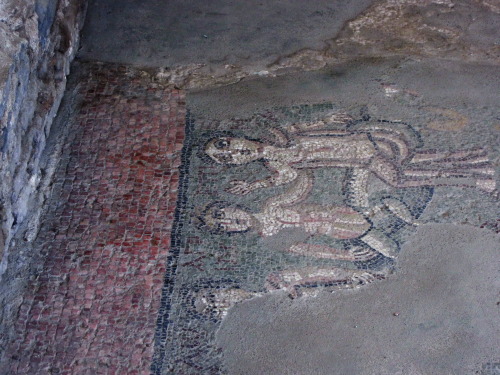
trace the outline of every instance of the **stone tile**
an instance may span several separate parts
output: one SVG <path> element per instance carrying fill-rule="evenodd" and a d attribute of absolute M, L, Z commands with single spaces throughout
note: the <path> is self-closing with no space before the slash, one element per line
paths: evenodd
<path fill-rule="evenodd" d="M 184 137 L 185 111 L 184 94 L 177 90 L 156 85 L 138 76 L 132 77 L 126 68 L 98 64 L 85 67 L 85 78 L 79 90 L 81 101 L 54 183 L 54 191 L 36 246 L 45 256 L 43 270 L 31 284 L 21 307 L 16 329 L 19 337 L 10 346 L 10 374 L 148 374 L 153 350 L 154 333 L 176 201 L 181 149 Z"/>

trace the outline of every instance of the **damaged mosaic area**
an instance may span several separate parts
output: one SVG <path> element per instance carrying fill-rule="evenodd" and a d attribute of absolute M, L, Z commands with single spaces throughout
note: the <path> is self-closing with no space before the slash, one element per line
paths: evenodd
<path fill-rule="evenodd" d="M 433 199 L 435 189 L 443 187 L 468 191 L 475 196 L 497 200 L 496 175 L 490 151 L 478 144 L 466 145 L 462 148 L 430 147 L 420 132 L 424 125 L 375 117 L 363 106 L 346 110 L 327 103 L 274 109 L 247 117 L 218 121 L 188 117 L 179 198 L 158 323 L 153 373 L 212 374 L 224 373 L 221 363 L 221 353 L 214 345 L 214 336 L 223 318 L 234 304 L 270 292 L 285 292 L 292 298 L 361 287 L 384 279 L 397 270 L 397 257 L 406 238 L 424 221 L 423 214 Z"/>

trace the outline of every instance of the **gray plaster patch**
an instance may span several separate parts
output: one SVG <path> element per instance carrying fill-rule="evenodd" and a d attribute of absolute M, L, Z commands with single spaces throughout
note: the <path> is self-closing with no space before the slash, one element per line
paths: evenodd
<path fill-rule="evenodd" d="M 193 114 L 199 117 L 217 118 L 223 119 L 228 117 L 254 113 L 258 109 L 305 103 L 332 102 L 345 108 L 365 103 L 369 105 L 370 114 L 385 118 L 409 120 L 407 107 L 412 107 L 428 117 L 436 114 L 430 111 L 429 107 L 444 107 L 470 111 L 480 109 L 485 116 L 492 112 L 497 116 L 496 109 L 500 104 L 498 89 L 500 82 L 500 67 L 486 64 L 475 64 L 429 59 L 422 61 L 410 58 L 361 58 L 356 60 L 317 71 L 297 73 L 271 78 L 267 77 L 250 79 L 233 85 L 209 90 L 192 91 L 188 97 Z M 469 125 L 483 125 L 476 112 L 470 119 Z"/>
<path fill-rule="evenodd" d="M 321 49 L 326 47 L 324 41 L 335 37 L 346 21 L 355 17 L 373 3 L 373 0 L 297 1 L 232 1 L 222 0 L 210 1 L 190 0 L 162 1 L 158 0 L 145 2 L 132 0 L 121 1 L 95 0 L 90 2 L 87 22 L 84 30 L 81 57 L 91 59 L 147 66 L 166 66 L 203 63 L 250 65 L 263 68 L 283 56 L 305 48 Z"/>
<path fill-rule="evenodd" d="M 398 260 L 397 272 L 388 279 L 357 291 L 344 291 L 331 294 L 324 293 L 314 298 L 302 298 L 291 300 L 283 293 L 270 294 L 244 302 L 234 307 L 223 322 L 217 337 L 218 344 L 221 348 L 230 375 L 275 374 L 314 375 L 351 374 L 426 374 L 487 374 L 500 360 L 500 320 L 499 237 L 491 232 L 472 227 L 443 224 L 433 224 L 420 227 L 412 238 L 405 244 Z"/>

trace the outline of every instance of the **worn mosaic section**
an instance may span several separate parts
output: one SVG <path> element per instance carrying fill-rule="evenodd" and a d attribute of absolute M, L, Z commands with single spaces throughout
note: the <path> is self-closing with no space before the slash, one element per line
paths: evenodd
<path fill-rule="evenodd" d="M 479 374 L 484 375 L 496 375 L 500 374 L 500 363 L 487 363 L 482 366 L 481 373 Z"/>
<path fill-rule="evenodd" d="M 455 148 L 423 136 L 421 131 L 427 124 L 413 124 L 373 117 L 365 106 L 353 107 L 347 111 L 332 104 L 320 104 L 275 109 L 248 117 L 217 121 L 188 118 L 179 199 L 158 324 L 156 350 L 152 368 L 153 374 L 222 374 L 220 352 L 213 344 L 215 334 L 223 318 L 234 304 L 266 293 L 282 291 L 292 297 L 313 296 L 320 291 L 336 291 L 348 288 L 357 288 L 386 278 L 397 269 L 397 256 L 406 238 L 425 220 L 424 215 L 433 198 L 436 188 L 466 190 L 477 196 L 495 200 L 497 196 L 496 175 L 489 150 L 478 142 Z"/>
<path fill-rule="evenodd" d="M 184 96 L 182 92 L 156 85 L 124 68 L 105 65 L 78 67 L 83 70 L 79 91 L 82 101 L 73 121 L 70 138 L 65 144 L 61 163 L 55 175 L 54 188 L 49 209 L 43 220 L 43 225 L 33 251 L 42 253 L 43 257 L 37 274 L 32 277 L 20 308 L 18 320 L 15 324 L 16 335 L 8 348 L 8 368 L 0 369 L 1 374 L 149 374 L 157 316 L 178 191 L 180 152 L 184 140 L 185 116 Z"/>

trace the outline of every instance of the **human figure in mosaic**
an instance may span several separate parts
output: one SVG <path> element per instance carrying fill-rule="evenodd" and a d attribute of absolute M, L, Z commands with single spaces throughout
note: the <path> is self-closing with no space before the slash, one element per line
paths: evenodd
<path fill-rule="evenodd" d="M 373 175 L 389 185 L 398 188 L 425 186 L 458 186 L 475 188 L 490 193 L 497 193 L 493 169 L 484 150 L 478 149 L 455 151 L 440 151 L 428 150 L 416 151 L 418 135 L 402 125 L 399 130 L 396 124 L 385 122 L 354 121 L 350 116 L 336 113 L 329 118 L 315 122 L 294 124 L 285 130 L 276 128 L 268 129 L 274 135 L 275 142 L 267 142 L 239 137 L 224 136 L 211 139 L 204 144 L 204 151 L 213 161 L 223 164 L 240 165 L 255 161 L 262 161 L 271 173 L 270 177 L 254 181 L 233 181 L 227 191 L 239 195 L 245 195 L 257 189 L 286 184 L 295 180 L 300 174 L 300 170 L 327 167 L 352 169 L 352 180 L 350 184 L 356 207 L 368 207 L 367 186 L 369 177 Z M 328 129 L 328 125 L 347 124 L 343 129 Z"/>
<path fill-rule="evenodd" d="M 395 258 L 398 248 L 395 242 L 381 232 L 374 229 L 368 217 L 380 210 L 386 208 L 401 219 L 412 224 L 412 217 L 407 207 L 396 199 L 386 198 L 381 206 L 376 207 L 367 212 L 361 213 L 348 206 L 324 206 L 316 204 L 302 203 L 309 193 L 313 185 L 313 177 L 311 171 L 301 171 L 288 189 L 283 193 L 266 200 L 263 205 L 263 210 L 257 213 L 253 213 L 240 207 L 223 202 L 215 202 L 208 205 L 199 218 L 203 227 L 213 233 L 242 233 L 255 230 L 262 238 L 276 235 L 282 230 L 288 228 L 299 228 L 312 235 L 322 235 L 341 240 L 358 239 L 371 247 L 355 246 L 346 250 L 318 244 L 298 243 L 291 246 L 286 250 L 292 253 L 320 258 L 350 261 L 366 261 L 376 256 L 378 252 L 389 258 Z"/>
<path fill-rule="evenodd" d="M 314 296 L 319 292 L 319 287 L 326 288 L 331 292 L 347 289 L 356 289 L 378 280 L 384 280 L 390 272 L 386 270 L 378 271 L 351 269 L 336 267 L 321 268 L 315 267 L 305 267 L 303 268 L 297 268 L 271 273 L 266 279 L 264 286 L 267 292 L 280 291 L 284 291 L 288 293 L 289 297 L 294 298 L 301 296 Z M 238 303 L 256 297 L 262 296 L 265 293 L 257 292 L 251 292 L 240 288 L 230 287 L 231 288 L 209 289 L 205 289 L 198 292 L 196 298 L 195 304 L 199 311 L 206 314 L 212 314 L 218 318 L 222 318 L 226 316 L 229 309 Z"/>

